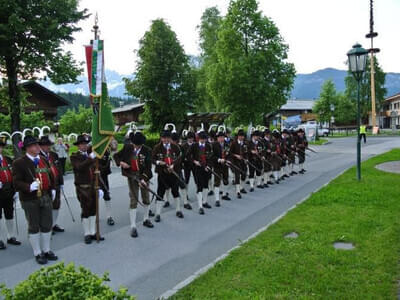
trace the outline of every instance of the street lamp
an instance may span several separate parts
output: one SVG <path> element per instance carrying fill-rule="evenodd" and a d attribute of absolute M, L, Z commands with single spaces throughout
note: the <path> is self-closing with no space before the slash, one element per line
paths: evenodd
<path fill-rule="evenodd" d="M 368 51 L 363 48 L 360 44 L 355 44 L 351 50 L 347 53 L 349 69 L 352 74 L 357 82 L 357 179 L 360 180 L 361 178 L 361 154 L 360 133 L 360 82 L 362 78 L 363 74 L 365 70 L 368 52 Z"/>

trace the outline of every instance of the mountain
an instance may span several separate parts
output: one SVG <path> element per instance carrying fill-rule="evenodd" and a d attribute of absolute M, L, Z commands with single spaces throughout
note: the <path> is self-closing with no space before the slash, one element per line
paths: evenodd
<path fill-rule="evenodd" d="M 54 85 L 50 80 L 44 81 L 39 81 L 42 85 L 56 93 L 75 93 L 79 94 L 88 95 L 88 82 L 86 76 L 78 76 L 79 83 L 75 84 L 70 84 Z M 131 75 L 127 75 L 119 74 L 118 72 L 110 70 L 106 70 L 105 73 L 109 94 L 112 97 L 128 98 L 127 94 L 126 96 L 125 84 L 122 79 L 125 77 L 130 78 L 134 77 Z"/>
<path fill-rule="evenodd" d="M 294 99 L 314 99 L 319 97 L 322 84 L 328 79 L 332 79 L 338 91 L 345 91 L 345 85 L 344 80 L 347 74 L 347 71 L 330 68 L 326 68 L 310 74 L 297 74 L 291 96 Z M 108 86 L 110 96 L 116 97 L 127 98 L 125 87 L 125 85 L 122 79 L 124 77 L 133 78 L 133 75 L 123 75 L 111 70 L 106 70 L 106 75 Z M 47 80 L 39 82 L 54 92 L 75 93 L 88 94 L 88 89 L 87 78 L 81 75 L 79 79 L 81 82 L 77 84 L 72 84 L 56 85 Z M 400 92 L 400 73 L 387 73 L 386 80 L 387 96 L 390 96 Z M 191 57 L 191 65 L 199 65 L 199 60 L 195 57 Z"/>
<path fill-rule="evenodd" d="M 310 74 L 297 74 L 292 92 L 292 99 L 313 99 L 318 98 L 323 84 L 326 80 L 331 79 L 334 83 L 338 91 L 343 92 L 345 89 L 345 78 L 347 75 L 347 71 L 330 68 L 319 70 Z M 385 86 L 387 89 L 387 97 L 395 94 L 400 92 L 400 73 L 387 73 Z"/>

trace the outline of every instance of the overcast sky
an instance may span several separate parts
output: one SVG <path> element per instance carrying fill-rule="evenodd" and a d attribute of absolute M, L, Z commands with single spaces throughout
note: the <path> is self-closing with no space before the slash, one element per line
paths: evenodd
<path fill-rule="evenodd" d="M 369 0 L 259 0 L 259 6 L 263 13 L 274 21 L 280 30 L 282 36 L 289 45 L 289 60 L 295 64 L 298 73 L 310 73 L 323 68 L 331 67 L 339 69 L 345 69 L 346 52 L 350 49 L 355 42 L 360 42 L 365 48 L 369 47 L 369 42 L 364 35 L 369 32 Z M 132 74 L 135 70 L 136 56 L 134 52 L 138 47 L 138 41 L 150 27 L 151 21 L 157 18 L 164 18 L 176 33 L 187 54 L 195 55 L 199 54 L 198 41 L 198 32 L 195 27 L 200 23 L 200 18 L 206 7 L 217 6 L 224 15 L 229 4 L 229 0 L 85 0 L 81 0 L 80 7 L 89 9 L 92 14 L 98 12 L 101 38 L 105 40 L 105 64 L 107 69 L 115 70 L 122 74 Z M 378 58 L 385 72 L 400 72 L 400 0 L 375 0 L 375 30 L 380 34 L 375 40 L 375 46 L 381 49 Z M 83 30 L 75 35 L 76 41 L 71 45 L 67 45 L 66 49 L 71 50 L 77 60 L 84 61 L 84 46 L 93 36 L 91 30 L 94 20 L 94 16 L 79 24 Z"/>

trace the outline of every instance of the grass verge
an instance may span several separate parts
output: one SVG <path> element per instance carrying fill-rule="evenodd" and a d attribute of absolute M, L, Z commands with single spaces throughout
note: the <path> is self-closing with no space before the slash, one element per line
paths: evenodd
<path fill-rule="evenodd" d="M 396 299 L 398 290 L 400 243 L 400 175 L 385 173 L 375 169 L 375 164 L 400 159 L 400 148 L 368 160 L 362 164 L 362 182 L 357 182 L 353 167 L 327 185 L 258 236 L 231 253 L 228 257 L 172 297 L 172 299 L 307 299 L 311 298 L 322 299 Z M 331 245 L 336 241 L 351 241 L 356 247 L 353 251 L 337 250 Z M 295 231 L 300 235 L 297 239 L 285 239 L 285 234 Z"/>
<path fill-rule="evenodd" d="M 317 139 L 319 140 L 313 141 L 309 141 L 309 145 L 323 145 L 328 142 L 328 139 L 322 138 Z"/>

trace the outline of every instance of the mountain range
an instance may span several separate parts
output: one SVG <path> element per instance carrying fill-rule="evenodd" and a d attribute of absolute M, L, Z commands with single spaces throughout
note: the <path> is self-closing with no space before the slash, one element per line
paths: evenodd
<path fill-rule="evenodd" d="M 322 84 L 329 79 L 333 81 L 338 91 L 345 91 L 345 84 L 344 80 L 347 75 L 347 71 L 331 68 L 327 68 L 308 74 L 297 74 L 291 96 L 292 99 L 315 99 L 319 97 Z M 105 76 L 106 75 L 109 91 L 109 95 L 114 97 L 129 98 L 126 94 L 125 85 L 122 79 L 125 77 L 132 78 L 134 75 L 126 75 L 110 70 L 106 70 Z M 87 95 L 88 93 L 87 77 L 82 76 L 77 79 L 81 82 L 77 84 L 70 84 L 56 85 L 49 81 L 41 81 L 40 83 L 55 92 L 76 93 Z M 387 73 L 385 86 L 387 89 L 387 95 L 388 97 L 400 92 L 400 73 Z"/>

